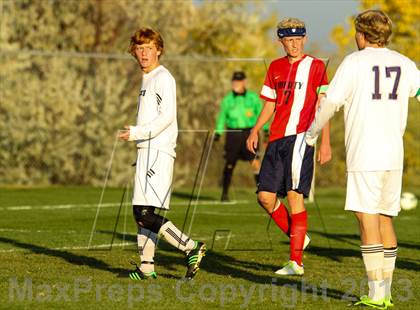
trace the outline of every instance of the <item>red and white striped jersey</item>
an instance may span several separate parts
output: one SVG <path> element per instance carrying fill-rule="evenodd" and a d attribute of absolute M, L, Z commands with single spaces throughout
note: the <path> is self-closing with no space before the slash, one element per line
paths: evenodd
<path fill-rule="evenodd" d="M 307 131 L 314 118 L 317 99 L 317 91 L 328 84 L 328 80 L 325 66 L 322 60 L 306 55 L 301 59 L 293 64 L 289 62 L 287 57 L 280 58 L 274 61 L 270 64 L 260 96 L 262 99 L 276 103 L 276 110 L 274 118 L 270 128 L 270 133 L 269 140 L 270 142 L 286 136 L 295 135 Z"/>

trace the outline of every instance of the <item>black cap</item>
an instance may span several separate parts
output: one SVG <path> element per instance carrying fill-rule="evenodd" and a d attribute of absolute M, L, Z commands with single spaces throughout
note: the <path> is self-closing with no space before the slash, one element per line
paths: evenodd
<path fill-rule="evenodd" d="M 232 76 L 232 81 L 237 80 L 242 80 L 246 79 L 246 76 L 244 72 L 242 71 L 235 71 Z"/>

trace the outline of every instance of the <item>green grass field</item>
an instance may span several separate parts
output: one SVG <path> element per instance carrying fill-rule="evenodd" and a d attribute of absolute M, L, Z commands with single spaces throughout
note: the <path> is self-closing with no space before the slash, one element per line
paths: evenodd
<path fill-rule="evenodd" d="M 174 192 L 172 199 L 173 205 L 167 215 L 174 223 L 188 231 L 190 227 L 192 237 L 206 242 L 209 249 L 196 278 L 190 282 L 181 281 L 185 272 L 184 255 L 163 241 L 159 243 L 155 259 L 158 279 L 134 283 L 125 274 L 131 267 L 128 260 L 137 258 L 135 227 L 128 202 L 123 204 L 117 223 L 117 217 L 123 189 L 108 189 L 105 193 L 91 244 L 94 249 L 87 249 L 101 191 L 96 188 L 63 187 L 28 189 L 0 188 L 0 238 L 1 276 L 0 287 L 1 309 L 202 309 L 214 309 L 222 307 L 229 309 L 346 309 L 351 298 L 366 293 L 366 284 L 359 246 L 357 226 L 352 214 L 343 211 L 345 193 L 343 189 L 318 189 L 315 199 L 325 223 L 325 230 L 315 204 L 308 204 L 309 226 L 312 242 L 304 255 L 305 273 L 303 277 L 276 278 L 273 272 L 288 259 L 288 240 L 268 218 L 256 204 L 253 189 L 237 189 L 235 195 L 236 203 L 226 204 L 216 203 L 220 193 L 215 190 L 204 190 L 195 211 L 192 206 L 188 212 L 189 190 Z M 394 279 L 393 295 L 396 309 L 419 309 L 420 299 L 420 240 L 420 207 L 413 211 L 402 212 L 395 222 L 399 240 L 399 254 Z"/>

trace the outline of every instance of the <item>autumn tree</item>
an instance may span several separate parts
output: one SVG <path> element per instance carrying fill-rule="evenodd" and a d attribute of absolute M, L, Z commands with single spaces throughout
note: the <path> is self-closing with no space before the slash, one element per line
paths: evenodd
<path fill-rule="evenodd" d="M 419 39 L 420 25 L 420 11 L 418 8 L 418 1 L 414 0 L 360 0 L 360 12 L 370 9 L 379 9 L 383 11 L 390 17 L 393 22 L 393 32 L 390 47 L 407 56 L 415 61 L 420 61 L 420 47 L 417 43 Z M 347 18 L 347 25 L 337 25 L 332 32 L 332 37 L 339 49 L 340 54 L 342 55 L 355 49 L 354 40 L 355 31 L 354 26 L 354 16 Z"/>
<path fill-rule="evenodd" d="M 186 129 L 213 129 L 218 100 L 226 91 L 232 69 L 246 65 L 252 82 L 259 87 L 265 72 L 264 63 L 259 65 L 227 62 L 223 61 L 224 57 L 274 56 L 275 48 L 267 31 L 268 27 L 274 27 L 275 21 L 262 22 L 257 11 L 252 12 L 243 3 L 221 2 L 210 2 L 197 6 L 191 1 L 106 1 L 96 0 L 74 1 L 40 1 L 19 0 L 1 2 L 1 24 L 0 41 L 1 57 L 0 148 L 0 182 L 18 184 L 102 184 L 106 172 L 115 140 L 116 131 L 124 125 L 135 121 L 138 89 L 141 81 L 140 69 L 127 51 L 130 36 L 141 26 L 149 26 L 161 32 L 166 44 L 162 63 L 170 69 L 177 81 L 179 127 Z M 136 154 L 132 144 L 117 144 L 110 184 L 121 185 L 129 179 L 130 165 Z M 179 159 L 176 173 L 179 180 L 193 175 L 195 167 L 187 162 L 198 157 L 200 148 L 197 140 L 191 135 L 180 139 L 180 148 L 188 146 L 187 156 Z"/>

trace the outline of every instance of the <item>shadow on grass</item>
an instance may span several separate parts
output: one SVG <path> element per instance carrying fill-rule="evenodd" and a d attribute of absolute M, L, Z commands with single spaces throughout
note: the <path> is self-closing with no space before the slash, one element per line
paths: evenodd
<path fill-rule="evenodd" d="M 261 272 L 274 272 L 280 266 L 251 261 L 245 261 L 237 259 L 235 257 L 210 250 L 208 250 L 205 258 L 199 268 L 210 274 L 215 274 L 225 277 L 242 279 L 256 284 L 282 286 L 286 286 L 301 292 L 315 296 L 325 298 L 331 298 L 339 300 L 348 300 L 357 298 L 353 295 L 350 295 L 345 292 L 332 288 L 325 287 L 324 289 L 316 285 L 312 285 L 305 280 L 305 278 L 295 277 L 280 278 L 263 275 Z M 155 259 L 155 263 L 162 266 L 167 271 L 176 271 L 178 266 L 185 266 L 185 261 L 180 252 L 176 250 L 171 246 L 165 242 L 160 241 L 158 246 L 159 252 Z M 178 276 L 173 274 L 159 272 L 159 276 L 175 279 L 182 279 Z M 136 241 L 136 235 L 125 235 L 125 241 Z M 116 237 L 122 239 L 123 235 L 117 232 Z M 103 233 L 113 234 L 109 231 L 100 231 Z"/>
<path fill-rule="evenodd" d="M 312 234 L 314 234 L 337 241 L 349 244 L 354 246 L 358 248 L 359 250 L 360 242 L 360 236 L 357 234 L 332 233 L 328 233 L 319 231 L 308 231 Z M 398 241 L 398 247 L 401 248 L 405 248 L 413 250 L 419 250 L 420 252 L 420 243 L 416 243 L 404 241 Z"/>
<path fill-rule="evenodd" d="M 279 278 L 268 275 L 278 268 L 278 266 L 257 261 L 257 262 L 238 259 L 230 255 L 223 253 L 209 250 L 200 267 L 203 270 L 210 274 L 220 275 L 218 276 L 245 280 L 255 284 L 284 286 L 306 294 L 323 298 L 330 298 L 343 301 L 356 298 L 356 296 L 348 294 L 338 289 L 326 287 L 322 288 L 317 285 L 313 285 L 304 278 L 294 277 Z M 118 276 L 122 276 L 127 274 L 127 269 L 116 268 L 99 259 L 85 255 L 75 254 L 65 250 L 53 249 L 28 243 L 18 241 L 8 238 L 0 237 L 0 242 L 11 244 L 15 247 L 24 249 L 36 254 L 41 254 L 62 259 L 71 264 L 81 266 L 87 266 L 91 268 L 114 273 Z M 182 279 L 178 274 L 179 266 L 185 266 L 185 261 L 180 252 L 175 250 L 170 246 L 163 242 L 159 242 L 159 252 L 156 258 L 156 263 L 164 267 L 166 273 L 159 273 L 160 276 L 170 279 Z M 342 257 L 351 257 L 360 256 L 360 252 L 355 249 L 346 249 L 319 247 L 312 246 L 309 251 L 309 253 L 338 261 Z M 397 267 L 412 270 L 418 270 L 420 266 L 416 262 L 405 260 L 401 260 L 397 263 Z M 136 235 L 125 235 L 125 241 L 136 241 Z M 116 238 L 122 239 L 124 235 L 117 233 Z M 103 231 L 102 233 L 111 234 L 113 232 Z M 345 235 L 345 237 L 353 238 L 353 235 Z"/>
<path fill-rule="evenodd" d="M 328 259 L 338 263 L 342 262 L 343 258 L 356 257 L 361 257 L 361 253 L 359 247 L 359 236 L 356 234 L 339 234 L 325 233 L 317 231 L 311 231 L 311 234 L 319 235 L 323 237 L 338 241 L 341 243 L 352 245 L 353 248 L 346 247 L 346 248 L 335 247 L 310 245 L 306 251 L 311 254 Z M 172 265 L 185 265 L 184 261 L 175 257 L 165 257 L 156 256 L 156 262 L 166 266 L 169 270 L 173 270 L 177 269 Z M 396 264 L 397 268 L 415 271 L 420 270 L 420 264 L 414 261 L 405 259 L 398 258 Z M 137 243 L 136 235 L 124 235 L 117 232 L 115 237 L 121 240 Z M 398 247 L 410 249 L 420 250 L 420 247 L 414 243 L 400 242 Z M 247 262 L 243 262 L 241 267 L 250 268 L 256 270 L 262 270 L 260 264 L 251 261 L 247 267 Z M 166 243 L 159 240 L 159 249 L 169 251 L 173 251 L 172 247 Z M 99 233 L 108 234 L 112 234 L 112 231 L 100 230 Z M 272 266 L 268 266 L 269 270 L 274 270 L 277 266 Z M 353 242 L 348 240 L 358 240 Z M 219 252 L 211 251 L 214 253 L 221 253 Z M 283 243 L 288 244 L 288 242 L 284 242 Z"/>
<path fill-rule="evenodd" d="M 267 276 L 253 273 L 256 271 L 267 271 L 274 272 L 279 266 L 272 265 L 261 263 L 244 261 L 236 259 L 233 257 L 212 251 L 208 251 L 208 254 L 200 267 L 210 273 L 214 273 L 223 276 L 229 276 L 233 278 L 240 278 L 254 283 L 281 286 L 286 286 L 294 289 L 300 292 L 319 297 L 330 298 L 340 300 L 356 300 L 358 297 L 336 289 L 327 287 L 323 288 L 305 281 L 307 280 L 298 276 L 282 277 Z M 245 268 L 249 270 L 244 270 Z"/>
<path fill-rule="evenodd" d="M 35 254 L 41 254 L 63 259 L 69 263 L 74 265 L 85 266 L 92 268 L 119 274 L 126 272 L 126 270 L 119 268 L 115 268 L 103 261 L 93 257 L 71 253 L 71 252 L 64 250 L 55 249 L 32 244 L 18 241 L 8 238 L 0 237 L 0 242 L 11 244 L 15 247 L 23 249 L 28 250 Z"/>
<path fill-rule="evenodd" d="M 314 234 L 337 241 L 341 243 L 348 244 L 353 246 L 353 248 L 344 248 L 334 247 L 334 248 L 310 245 L 306 251 L 314 255 L 321 257 L 327 258 L 337 262 L 341 262 L 343 257 L 360 257 L 361 259 L 361 254 L 359 246 L 360 244 L 360 239 L 359 235 L 355 234 L 339 234 L 327 233 L 316 231 L 311 231 L 311 234 Z M 398 268 L 409 270 L 416 271 L 420 270 L 420 264 L 414 261 L 400 258 L 397 258 L 396 265 L 397 269 Z M 416 243 L 412 243 L 403 241 L 398 241 L 398 247 L 407 249 L 412 250 L 420 250 L 420 245 Z"/>
<path fill-rule="evenodd" d="M 210 274 L 214 274 L 226 277 L 241 279 L 257 284 L 282 286 L 290 288 L 302 293 L 311 294 L 315 297 L 328 298 L 343 300 L 345 295 L 347 299 L 356 297 L 345 293 L 345 292 L 332 288 L 325 287 L 325 289 L 306 282 L 304 278 L 295 277 L 281 278 L 275 278 L 261 274 L 261 271 L 274 271 L 278 266 L 271 265 L 258 262 L 243 261 L 227 255 L 213 251 L 208 251 L 206 257 L 200 267 Z M 15 247 L 27 250 L 35 254 L 47 255 L 53 257 L 60 258 L 71 264 L 81 266 L 87 266 L 91 268 L 114 273 L 119 277 L 126 276 L 128 272 L 126 269 L 116 268 L 103 261 L 93 257 L 77 254 L 64 250 L 54 249 L 14 240 L 9 238 L 0 237 L 0 242 L 9 244 Z M 160 243 L 159 248 L 159 254 L 156 258 L 156 262 L 160 265 L 164 266 L 166 271 L 176 271 L 180 265 L 185 266 L 185 260 L 181 257 L 180 253 L 165 243 Z M 170 273 L 158 273 L 163 277 L 171 279 L 181 279 L 181 277 Z M 125 236 L 125 240 L 135 240 L 135 236 Z M 122 237 L 120 233 L 116 237 Z"/>

